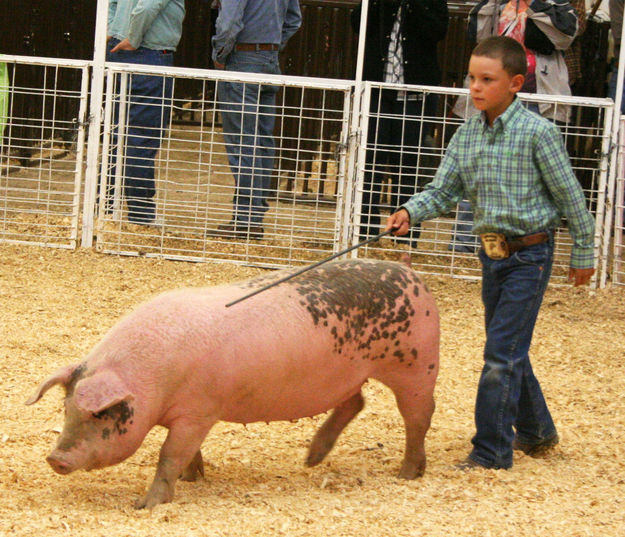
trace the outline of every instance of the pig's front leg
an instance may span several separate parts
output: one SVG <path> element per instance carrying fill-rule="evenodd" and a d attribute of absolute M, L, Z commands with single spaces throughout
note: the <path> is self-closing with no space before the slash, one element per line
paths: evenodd
<path fill-rule="evenodd" d="M 146 495 L 135 502 L 135 508 L 140 509 L 146 508 L 151 509 L 159 504 L 172 501 L 176 481 L 183 473 L 187 469 L 196 465 L 198 452 L 203 440 L 208 433 L 214 422 L 199 421 L 177 420 L 170 428 L 166 439 L 161 449 L 155 477 Z"/>
<path fill-rule="evenodd" d="M 204 466 L 201 452 L 202 451 L 198 450 L 195 455 L 193 459 L 185 469 L 181 475 L 180 479 L 184 481 L 188 481 L 192 482 L 196 480 L 198 476 L 204 477 Z"/>

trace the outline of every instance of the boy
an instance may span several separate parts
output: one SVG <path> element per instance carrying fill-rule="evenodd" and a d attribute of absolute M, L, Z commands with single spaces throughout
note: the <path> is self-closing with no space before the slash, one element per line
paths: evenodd
<path fill-rule="evenodd" d="M 574 175 L 558 129 L 547 120 L 524 108 L 516 97 L 524 81 L 526 58 L 523 47 L 512 38 L 496 36 L 481 41 L 473 51 L 469 64 L 470 92 L 474 104 L 481 113 L 470 118 L 454 135 L 433 181 L 423 192 L 414 196 L 398 211 L 389 217 L 386 229 L 393 229 L 395 235 L 405 235 L 411 225 L 450 211 L 462 197 L 470 201 L 475 217 L 474 232 L 481 235 L 483 247 L 479 253 L 482 266 L 482 298 L 485 309 L 486 341 L 484 353 L 485 362 L 479 383 L 475 411 L 476 433 L 472 440 L 473 450 L 458 467 L 462 469 L 477 467 L 504 469 L 512 467 L 513 448 L 534 456 L 558 444 L 559 438 L 538 382 L 533 373 L 528 354 L 537 314 L 550 276 L 553 258 L 553 234 L 562 216 L 566 216 L 573 241 L 569 278 L 576 286 L 588 283 L 593 273 L 593 219 L 586 207 L 583 193 Z"/>

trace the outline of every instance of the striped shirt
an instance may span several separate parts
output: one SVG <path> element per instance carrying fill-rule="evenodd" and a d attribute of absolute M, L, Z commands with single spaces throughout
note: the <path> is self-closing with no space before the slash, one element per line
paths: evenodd
<path fill-rule="evenodd" d="M 468 119 L 455 133 L 433 180 L 424 191 L 412 197 L 404 206 L 410 216 L 413 224 L 450 212 L 461 199 L 469 199 L 474 215 L 474 233 L 498 232 L 512 238 L 558 227 L 565 215 L 573 242 L 571 268 L 593 268 L 594 221 L 586 206 L 584 194 L 573 172 L 560 132 L 556 126 L 537 114 L 527 110 L 516 97 L 506 111 L 489 126 L 482 113 Z"/>

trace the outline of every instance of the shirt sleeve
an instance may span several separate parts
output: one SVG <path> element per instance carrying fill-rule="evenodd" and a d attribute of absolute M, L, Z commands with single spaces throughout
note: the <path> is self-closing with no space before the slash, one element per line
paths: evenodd
<path fill-rule="evenodd" d="M 573 268 L 593 268 L 594 262 L 594 233 L 595 225 L 594 220 L 587 208 L 584 194 L 580 185 L 572 170 L 567 152 L 560 133 L 556 126 L 552 124 L 536 142 L 537 163 L 543 179 L 559 212 L 567 218 L 569 232 L 573 240 L 570 265 Z"/>
<path fill-rule="evenodd" d="M 403 205 L 410 215 L 411 225 L 434 218 L 452 210 L 463 197 L 464 189 L 459 172 L 457 143 L 458 137 L 457 131 L 450 143 L 432 182 L 428 184 L 422 192 L 416 194 Z"/>
<path fill-rule="evenodd" d="M 283 48 L 292 36 L 301 27 L 302 18 L 299 4 L 299 0 L 289 0 L 289 2 L 282 31 L 281 44 L 281 48 Z"/>
<path fill-rule="evenodd" d="M 139 0 L 131 14 L 131 19 L 127 37 L 131 45 L 135 48 L 141 46 L 145 34 L 152 25 L 157 16 L 165 7 L 169 2 L 169 0 Z"/>
<path fill-rule="evenodd" d="M 117 8 L 117 0 L 109 0 L 108 11 L 108 35 L 110 35 L 110 29 L 112 25 Z"/>
<path fill-rule="evenodd" d="M 216 32 L 212 39 L 213 50 L 212 55 L 213 61 L 221 64 L 225 64 L 227 57 L 233 49 L 236 43 L 237 37 L 244 27 L 243 20 L 244 11 L 247 4 L 247 0 L 221 0 L 221 5 L 216 22 Z"/>

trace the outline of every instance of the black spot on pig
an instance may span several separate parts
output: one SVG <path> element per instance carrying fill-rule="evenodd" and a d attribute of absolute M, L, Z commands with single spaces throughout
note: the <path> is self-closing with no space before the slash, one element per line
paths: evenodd
<path fill-rule="evenodd" d="M 395 345 L 399 344 L 398 339 L 406 334 L 416 313 L 408 293 L 419 296 L 418 286 L 422 284 L 417 276 L 403 265 L 390 262 L 371 262 L 364 260 L 349 260 L 322 265 L 287 282 L 299 294 L 315 325 L 328 326 L 335 341 L 335 351 L 340 351 L 346 344 L 354 344 L 356 349 L 363 351 L 372 351 L 374 343 L 383 340 L 395 340 Z M 388 347 L 384 351 L 364 352 L 362 356 L 372 360 L 386 358 Z"/>
<path fill-rule="evenodd" d="M 126 424 L 133 424 L 132 418 L 134 415 L 134 409 L 128 402 L 124 401 L 115 405 L 100 412 L 92 414 L 94 418 L 104 420 L 111 420 L 113 429 L 111 432 L 107 427 L 102 431 L 102 438 L 105 439 L 115 432 L 120 436 L 128 432 Z"/>

